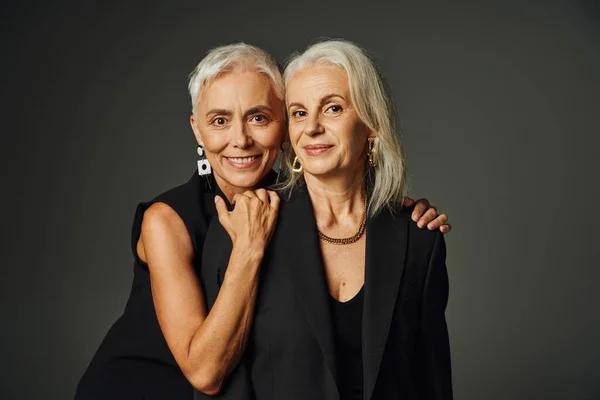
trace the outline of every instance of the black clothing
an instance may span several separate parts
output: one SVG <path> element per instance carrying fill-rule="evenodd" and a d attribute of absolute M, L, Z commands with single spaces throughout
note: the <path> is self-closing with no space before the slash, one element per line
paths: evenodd
<path fill-rule="evenodd" d="M 394 213 L 386 209 L 367 221 L 366 254 L 363 313 L 361 335 L 364 400 L 404 399 L 409 400 L 452 400 L 449 339 L 444 315 L 448 297 L 448 281 L 445 263 L 446 252 L 443 235 L 438 231 L 421 230 L 410 218 L 412 208 L 397 208 Z M 263 260 L 252 330 L 242 361 L 226 383 L 220 395 L 222 399 L 289 400 L 338 400 L 340 395 L 336 384 L 340 375 L 336 354 L 334 323 L 311 200 L 305 188 L 296 189 L 288 201 L 282 196 L 278 225 Z M 217 287 L 225 272 L 231 250 L 231 240 L 216 219 L 211 225 L 206 237 L 202 272 L 207 284 Z"/>
<path fill-rule="evenodd" d="M 193 388 L 181 371 L 168 347 L 159 325 L 153 304 L 148 267 L 137 255 L 137 244 L 141 231 L 141 226 L 144 213 L 154 202 L 163 202 L 173 208 L 182 219 L 190 235 L 195 254 L 201 254 L 205 235 L 211 218 L 216 214 L 214 198 L 217 185 L 212 175 L 200 176 L 196 172 L 187 183 L 169 190 L 150 201 L 141 203 L 137 207 L 132 227 L 131 246 L 134 257 L 133 282 L 129 298 L 123 314 L 111 327 L 79 383 L 75 399 L 184 399 L 191 400 L 193 396 Z M 201 258 L 197 257 L 194 261 L 194 269 L 199 275 Z"/>
<path fill-rule="evenodd" d="M 197 170 L 188 182 L 165 192 L 148 202 L 140 203 L 137 207 L 132 228 L 131 245 L 134 258 L 133 283 L 128 301 L 123 314 L 109 330 L 78 385 L 75 400 L 165 399 L 174 400 L 182 399 L 190 400 L 194 399 L 193 388 L 182 373 L 170 351 L 160 328 L 153 303 L 148 266 L 137 256 L 137 244 L 141 231 L 141 226 L 144 213 L 154 202 L 163 202 L 170 206 L 183 220 L 191 239 L 195 256 L 193 266 L 195 271 L 200 277 L 201 257 L 205 237 L 210 221 L 217 214 L 213 197 L 218 194 L 227 201 L 212 175 L 199 176 Z M 274 183 L 276 174 L 271 170 L 263 182 L 268 185 Z"/>
<path fill-rule="evenodd" d="M 363 400 L 363 379 L 362 356 L 362 320 L 364 292 L 364 285 L 355 296 L 346 302 L 341 302 L 330 296 L 330 300 L 333 324 L 336 358 L 338 373 L 337 383 L 340 394 L 340 400 Z"/>

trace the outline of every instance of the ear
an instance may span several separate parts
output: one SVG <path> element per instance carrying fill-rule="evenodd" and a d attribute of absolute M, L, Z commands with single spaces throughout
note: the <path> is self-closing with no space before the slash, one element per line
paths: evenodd
<path fill-rule="evenodd" d="M 195 136 L 197 141 L 199 145 L 204 147 L 203 141 L 202 139 L 202 135 L 197 123 L 196 122 L 195 116 L 193 113 L 190 117 L 190 124 Z"/>
<path fill-rule="evenodd" d="M 365 133 L 365 138 L 375 137 L 377 136 L 377 132 L 376 132 L 372 129 L 365 123 L 361 121 L 363 127 L 362 132 L 364 135 Z"/>

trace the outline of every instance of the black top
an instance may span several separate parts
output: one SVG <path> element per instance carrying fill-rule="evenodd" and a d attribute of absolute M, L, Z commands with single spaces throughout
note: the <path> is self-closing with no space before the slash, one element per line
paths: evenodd
<path fill-rule="evenodd" d="M 330 296 L 330 301 L 332 313 L 335 346 L 337 369 L 338 373 L 337 380 L 338 387 L 340 394 L 340 400 L 363 400 L 363 379 L 362 356 L 362 325 L 363 303 L 364 294 L 363 286 L 357 294 L 351 299 L 346 302 L 341 302 Z"/>
<path fill-rule="evenodd" d="M 123 314 L 109 330 L 78 385 L 75 399 L 175 399 L 193 399 L 193 388 L 182 373 L 170 351 L 160 328 L 153 303 L 148 266 L 137 256 L 137 244 L 141 231 L 141 226 L 144 213 L 154 202 L 163 202 L 170 206 L 182 219 L 191 238 L 194 254 L 198 255 L 202 254 L 204 240 L 210 221 L 216 214 L 214 197 L 217 193 L 226 200 L 212 175 L 200 176 L 195 172 L 188 182 L 169 190 L 150 201 L 141 203 L 137 206 L 132 227 L 131 245 L 134 259 L 132 288 Z M 195 272 L 200 276 L 201 257 L 195 257 L 193 264 Z M 271 171 L 267 183 L 273 182 L 275 174 Z"/>
<path fill-rule="evenodd" d="M 362 358 L 364 400 L 419 399 L 452 400 L 449 345 L 444 313 L 448 295 L 448 282 L 445 264 L 445 246 L 443 236 L 439 231 L 420 230 L 410 217 L 413 208 L 396 208 L 392 211 L 385 209 L 367 221 L 362 326 Z M 252 327 L 244 356 L 219 395 L 221 400 L 304 400 L 308 399 L 339 400 L 338 379 L 340 373 L 337 362 L 334 324 L 312 204 L 307 192 L 299 187 L 289 199 L 283 195 L 276 229 L 263 259 Z M 202 265 L 202 272 L 208 282 L 220 280 L 227 268 L 232 245 L 227 231 L 214 219 L 206 236 Z"/>

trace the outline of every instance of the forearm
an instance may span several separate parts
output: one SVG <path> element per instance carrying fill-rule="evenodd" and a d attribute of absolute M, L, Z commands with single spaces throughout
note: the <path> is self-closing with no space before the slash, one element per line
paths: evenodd
<path fill-rule="evenodd" d="M 218 392 L 224 380 L 238 363 L 243 353 L 251 328 L 258 286 L 260 267 L 262 259 L 262 252 L 234 249 L 231 255 L 225 276 L 214 305 L 201 325 L 195 331 L 188 346 L 187 361 L 188 379 L 199 386 L 207 388 L 207 392 Z"/>

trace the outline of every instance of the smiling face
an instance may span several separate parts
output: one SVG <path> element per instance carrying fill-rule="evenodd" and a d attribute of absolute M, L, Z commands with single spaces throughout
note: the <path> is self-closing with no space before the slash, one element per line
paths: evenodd
<path fill-rule="evenodd" d="M 348 78 L 344 69 L 334 66 L 314 66 L 296 71 L 289 81 L 286 90 L 287 107 L 289 118 L 289 137 L 294 150 L 307 175 L 327 177 L 342 175 L 353 176 L 364 173 L 367 138 L 371 133 L 359 117 L 351 102 Z"/>
<path fill-rule="evenodd" d="M 272 83 L 268 77 L 255 71 L 244 70 L 227 72 L 213 80 L 204 87 L 198 97 L 195 114 L 191 116 L 190 121 L 198 142 L 204 149 L 208 160 L 211 165 L 216 180 L 223 192 L 229 197 L 249 189 L 255 188 L 271 169 L 277 157 L 280 144 L 285 134 L 285 121 L 282 102 L 276 95 Z"/>

